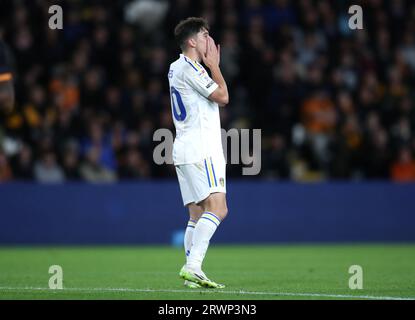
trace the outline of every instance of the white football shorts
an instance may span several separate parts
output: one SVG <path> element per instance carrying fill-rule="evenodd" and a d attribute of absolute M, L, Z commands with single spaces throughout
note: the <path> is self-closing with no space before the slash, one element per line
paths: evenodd
<path fill-rule="evenodd" d="M 220 192 L 222 193 L 226 193 L 226 164 L 224 159 L 214 159 L 210 157 L 201 162 L 192 164 L 175 165 L 184 206 L 193 202 L 197 204 L 204 200 L 212 193 Z"/>

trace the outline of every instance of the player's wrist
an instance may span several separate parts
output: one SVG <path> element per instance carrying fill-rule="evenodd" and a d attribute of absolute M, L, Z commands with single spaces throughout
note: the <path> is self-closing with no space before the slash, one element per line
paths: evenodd
<path fill-rule="evenodd" d="M 219 69 L 219 63 L 215 62 L 211 63 L 208 63 L 210 64 L 206 66 L 212 71 L 212 69 Z"/>

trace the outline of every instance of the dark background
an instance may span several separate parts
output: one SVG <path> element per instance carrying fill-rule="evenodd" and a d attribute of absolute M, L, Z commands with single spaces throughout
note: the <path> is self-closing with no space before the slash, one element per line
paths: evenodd
<path fill-rule="evenodd" d="M 182 19 L 191 16 L 203 16 L 209 20 L 213 37 L 222 47 L 221 67 L 230 91 L 230 104 L 220 112 L 224 128 L 262 128 L 262 170 L 258 178 L 299 181 L 387 179 L 397 181 L 415 181 L 414 138 L 415 5 L 414 1 L 394 0 L 343 1 L 277 0 L 273 1 L 187 0 L 169 1 L 167 11 L 158 28 L 148 31 L 142 25 L 126 22 L 124 10 L 129 1 L 81 1 L 1 0 L 0 5 L 0 35 L 12 49 L 15 58 L 17 104 L 12 114 L 2 115 L 0 125 L 0 181 L 33 180 L 41 182 L 85 181 L 98 182 L 175 177 L 173 166 L 158 166 L 152 161 L 153 133 L 158 128 L 173 128 L 167 77 L 169 64 L 177 58 L 179 51 L 173 37 L 174 26 Z M 364 30 L 351 30 L 347 27 L 348 7 L 352 4 L 362 5 L 364 14 Z M 48 25 L 48 7 L 53 4 L 62 5 L 65 24 L 63 30 L 49 30 Z M 241 171 L 238 165 L 228 165 L 229 177 L 241 177 Z"/>

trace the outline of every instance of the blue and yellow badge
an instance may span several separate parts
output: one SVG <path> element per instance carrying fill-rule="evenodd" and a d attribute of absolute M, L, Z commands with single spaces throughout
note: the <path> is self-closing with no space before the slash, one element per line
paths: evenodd
<path fill-rule="evenodd" d="M 221 186 L 224 187 L 224 178 L 221 177 L 219 180 Z"/>

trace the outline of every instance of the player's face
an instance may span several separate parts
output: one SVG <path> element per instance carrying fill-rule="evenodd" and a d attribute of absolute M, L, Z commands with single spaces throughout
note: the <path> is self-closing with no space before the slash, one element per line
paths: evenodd
<path fill-rule="evenodd" d="M 208 37 L 209 36 L 209 32 L 205 29 L 204 28 L 196 34 L 196 49 L 199 54 L 201 56 L 206 54 Z"/>

